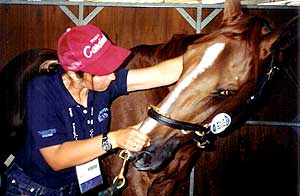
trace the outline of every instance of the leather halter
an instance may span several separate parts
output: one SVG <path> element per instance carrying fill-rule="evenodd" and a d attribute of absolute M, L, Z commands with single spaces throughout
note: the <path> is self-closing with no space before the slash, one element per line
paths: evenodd
<path fill-rule="evenodd" d="M 209 124 L 203 125 L 181 121 L 179 121 L 171 118 L 164 114 L 160 113 L 159 108 L 155 106 L 151 105 L 148 108 L 148 116 L 152 118 L 161 124 L 165 125 L 174 129 L 182 130 L 184 132 L 194 132 L 193 140 L 197 142 L 197 146 L 200 148 L 206 148 L 208 144 L 212 142 L 207 138 L 211 138 L 212 134 L 209 129 Z"/>
<path fill-rule="evenodd" d="M 217 135 L 211 132 L 209 128 L 211 125 L 209 124 L 203 125 L 181 121 L 176 120 L 169 117 L 168 115 L 160 113 L 159 108 L 152 105 L 148 106 L 148 116 L 152 118 L 161 124 L 168 126 L 174 129 L 185 131 L 190 131 L 194 133 L 193 140 L 196 141 L 199 148 L 206 149 L 212 145 Z M 266 86 L 273 77 L 275 72 L 280 70 L 274 64 L 274 62 L 276 51 L 273 51 L 270 64 L 268 70 L 260 81 L 259 84 L 255 90 L 254 94 L 251 95 L 246 102 L 243 108 L 248 108 L 257 102 L 262 93 Z M 259 17 L 255 17 L 263 23 L 267 30 L 272 31 L 270 26 L 267 21 Z"/>
<path fill-rule="evenodd" d="M 149 116 L 159 122 L 164 125 L 166 125 L 172 128 L 182 130 L 190 130 L 202 132 L 204 131 L 208 131 L 208 130 L 207 126 L 203 126 L 198 124 L 188 123 L 190 122 L 178 121 L 170 118 L 166 115 L 164 115 L 159 112 L 159 108 L 152 105 L 150 105 L 148 109 L 148 116 Z"/>

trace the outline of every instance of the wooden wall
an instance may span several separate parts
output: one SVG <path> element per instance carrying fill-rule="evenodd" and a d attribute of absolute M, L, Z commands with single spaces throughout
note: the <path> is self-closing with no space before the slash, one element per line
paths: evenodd
<path fill-rule="evenodd" d="M 1 27 L 0 34 L 0 47 L 1 52 L 0 61 L 0 68 L 17 54 L 27 49 L 45 47 L 55 49 L 57 45 L 57 41 L 60 35 L 69 27 L 74 26 L 70 19 L 65 15 L 59 7 L 53 6 L 34 6 L 0 5 L 0 23 Z M 134 8 L 104 8 L 90 23 L 99 26 L 108 36 L 113 42 L 121 46 L 129 48 L 142 43 L 150 44 L 163 42 L 169 39 L 173 33 L 194 33 L 193 29 L 181 16 L 175 9 Z M 87 14 L 95 7 L 88 7 L 83 11 Z M 77 7 L 69 7 L 77 15 L 78 12 Z"/>
<path fill-rule="evenodd" d="M 74 26 L 74 24 L 63 12 L 59 7 L 55 6 L 6 5 L 0 5 L 0 69 L 11 59 L 19 53 L 25 50 L 33 48 L 50 48 L 55 49 L 57 45 L 57 41 L 60 35 L 64 32 L 66 28 Z M 153 44 L 163 42 L 171 38 L 174 33 L 195 33 L 195 31 L 176 10 L 175 8 L 128 8 L 106 7 L 89 23 L 99 26 L 108 36 L 113 42 L 121 46 L 129 48 L 142 43 Z M 296 12 L 288 10 L 275 11 L 269 10 L 261 11 L 249 10 L 249 12 L 269 17 L 274 25 L 277 26 L 290 19 Z M 209 32 L 213 30 L 221 17 L 220 13 L 202 32 Z M 77 17 L 78 10 L 76 6 L 70 6 L 70 8 Z M 86 16 L 94 7 L 85 7 L 84 12 Z M 186 9 L 195 19 L 196 14 L 194 9 Z M 203 17 L 204 17 L 212 10 L 203 10 Z"/>

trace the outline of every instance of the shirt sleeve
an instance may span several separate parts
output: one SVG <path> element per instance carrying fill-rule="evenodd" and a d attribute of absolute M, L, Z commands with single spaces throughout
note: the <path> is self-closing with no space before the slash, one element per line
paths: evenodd
<path fill-rule="evenodd" d="M 63 132 L 64 128 L 55 106 L 56 99 L 53 92 L 51 94 L 51 88 L 42 82 L 31 81 L 28 85 L 26 96 L 27 126 L 29 134 L 33 142 L 33 147 L 38 149 L 63 143 L 66 139 L 65 133 Z"/>
<path fill-rule="evenodd" d="M 115 73 L 116 75 L 116 80 L 113 81 L 110 86 L 109 89 L 111 99 L 114 99 L 119 96 L 128 94 L 127 87 L 127 82 L 128 70 L 126 69 L 120 69 Z"/>

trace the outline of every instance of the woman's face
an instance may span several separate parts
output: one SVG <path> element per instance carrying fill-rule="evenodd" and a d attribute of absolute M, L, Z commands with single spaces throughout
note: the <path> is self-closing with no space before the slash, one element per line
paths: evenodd
<path fill-rule="evenodd" d="M 106 90 L 109 86 L 112 81 L 116 79 L 115 73 L 112 73 L 108 75 L 100 76 L 96 76 L 88 73 L 84 73 L 83 76 L 83 82 L 85 86 L 86 87 L 91 90 L 97 91 L 101 92 Z"/>

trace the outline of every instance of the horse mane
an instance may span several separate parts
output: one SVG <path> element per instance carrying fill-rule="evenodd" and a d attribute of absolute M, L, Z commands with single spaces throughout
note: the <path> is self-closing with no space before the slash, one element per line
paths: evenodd
<path fill-rule="evenodd" d="M 171 38 L 171 39 L 164 43 L 150 45 L 142 44 L 134 47 L 130 49 L 133 55 L 131 56 L 133 56 L 128 63 L 129 64 L 125 63 L 123 64 L 128 68 L 138 68 L 150 66 L 155 64 L 161 61 L 173 58 L 181 55 L 186 51 L 187 47 L 191 44 L 196 40 L 204 35 L 205 34 L 174 34 Z M 141 61 L 136 59 L 142 59 L 142 63 Z"/>

